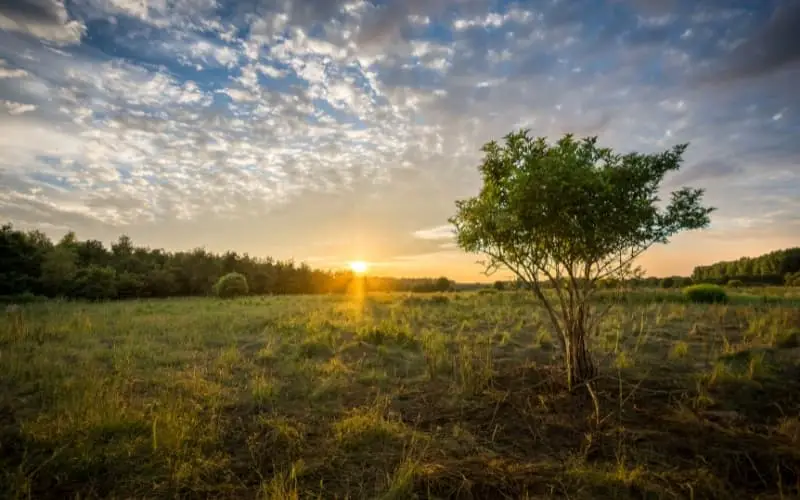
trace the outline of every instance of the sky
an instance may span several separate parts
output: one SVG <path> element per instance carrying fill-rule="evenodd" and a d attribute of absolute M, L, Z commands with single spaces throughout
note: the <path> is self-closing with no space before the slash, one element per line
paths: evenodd
<path fill-rule="evenodd" d="M 375 274 L 402 276 L 447 276 L 460 280 L 485 280 L 477 257 L 457 250 L 446 220 L 456 211 L 454 201 L 478 194 L 480 145 L 520 128 L 554 139 L 567 132 L 599 136 L 599 143 L 623 151 L 655 152 L 689 141 L 683 169 L 665 180 L 664 193 L 683 185 L 706 188 L 706 203 L 716 207 L 710 229 L 683 234 L 643 255 L 641 263 L 650 275 L 688 274 L 697 265 L 800 245 L 800 0 L 305 0 L 0 0 L 0 220 L 59 237 L 68 230 L 109 243 L 124 232 L 138 244 L 175 250 L 203 247 L 307 262 L 315 267 L 338 268 L 353 260 L 368 260 Z"/>

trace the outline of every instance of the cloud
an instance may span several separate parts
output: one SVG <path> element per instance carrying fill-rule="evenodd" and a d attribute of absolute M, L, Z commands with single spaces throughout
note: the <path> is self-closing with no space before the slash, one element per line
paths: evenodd
<path fill-rule="evenodd" d="M 414 238 L 428 240 L 445 240 L 453 238 L 454 234 L 454 230 L 453 226 L 448 224 L 425 229 L 418 230 L 413 233 Z"/>
<path fill-rule="evenodd" d="M 681 171 L 671 179 L 671 184 L 676 185 L 684 185 L 693 183 L 699 181 L 721 180 L 729 177 L 744 173 L 745 171 L 743 167 L 732 160 L 711 159 L 696 164 Z"/>
<path fill-rule="evenodd" d="M 735 46 L 723 61 L 723 65 L 716 78 L 720 80 L 733 80 L 764 75 L 797 64 L 800 59 L 800 5 L 800 1 L 794 0 L 783 0 L 778 4 L 765 24 L 745 40 Z"/>
<path fill-rule="evenodd" d="M 38 107 L 30 104 L 19 103 L 11 101 L 0 101 L 0 104 L 4 106 L 10 115 L 18 115 L 33 111 Z"/>
<path fill-rule="evenodd" d="M 86 29 L 86 25 L 77 20 L 70 19 L 64 4 L 63 0 L 0 0 L 0 29 L 22 33 L 53 42 L 63 44 L 71 44 L 78 43 Z"/>

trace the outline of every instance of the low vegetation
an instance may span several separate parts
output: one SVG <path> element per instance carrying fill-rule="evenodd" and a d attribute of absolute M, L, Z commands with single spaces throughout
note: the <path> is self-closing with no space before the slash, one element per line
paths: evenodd
<path fill-rule="evenodd" d="M 0 498 L 327 498 L 349 499 L 542 498 L 796 498 L 800 493 L 800 295 L 788 288 L 731 291 L 728 304 L 692 304 L 676 289 L 598 295 L 595 306 L 613 306 L 588 344 L 598 366 L 594 401 L 586 391 L 568 392 L 545 310 L 526 292 L 508 291 L 421 296 L 373 293 L 360 300 L 344 296 L 248 297 L 226 300 L 203 298 L 91 303 L 31 303 L 7 309 L 0 321 Z"/>
<path fill-rule="evenodd" d="M 720 286 L 711 284 L 696 284 L 688 287 L 684 289 L 684 293 L 691 302 L 705 304 L 724 303 L 728 301 L 728 295 L 725 289 Z"/>
<path fill-rule="evenodd" d="M 215 295 L 220 298 L 232 298 L 245 296 L 249 293 L 249 288 L 246 276 L 240 273 L 232 272 L 221 277 L 214 286 Z"/>

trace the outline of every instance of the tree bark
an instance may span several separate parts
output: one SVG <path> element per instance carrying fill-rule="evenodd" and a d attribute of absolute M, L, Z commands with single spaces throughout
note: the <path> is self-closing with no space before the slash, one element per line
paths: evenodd
<path fill-rule="evenodd" d="M 568 385 L 570 390 L 585 382 L 589 381 L 595 377 L 597 373 L 595 366 L 586 345 L 585 332 L 580 327 L 572 329 L 569 333 L 569 339 L 567 351 L 567 367 Z"/>

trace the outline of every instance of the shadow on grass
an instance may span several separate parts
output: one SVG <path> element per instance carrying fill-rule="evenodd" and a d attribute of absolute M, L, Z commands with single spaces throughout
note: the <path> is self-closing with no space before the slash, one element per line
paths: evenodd
<path fill-rule="evenodd" d="M 746 397 L 734 397 L 742 414 L 732 417 L 720 411 L 691 410 L 690 403 L 695 396 L 683 386 L 668 380 L 628 380 L 620 391 L 619 380 L 598 380 L 596 389 L 602 406 L 599 425 L 590 399 L 581 394 L 569 395 L 550 369 L 526 369 L 495 378 L 494 389 L 457 407 L 447 406 L 445 394 L 418 395 L 394 402 L 406 419 L 433 435 L 439 449 L 424 460 L 416 477 L 416 492 L 423 498 L 523 498 L 527 496 L 567 495 L 572 498 L 660 498 L 679 497 L 712 498 L 752 498 L 760 494 L 791 497 L 800 493 L 800 445 L 776 431 L 777 421 L 760 422 L 751 414 L 770 399 L 779 400 L 796 412 L 798 387 L 762 385 L 763 399 L 751 401 Z M 721 391 L 749 390 L 728 384 Z M 470 440 L 457 439 L 457 435 L 470 435 Z"/>

